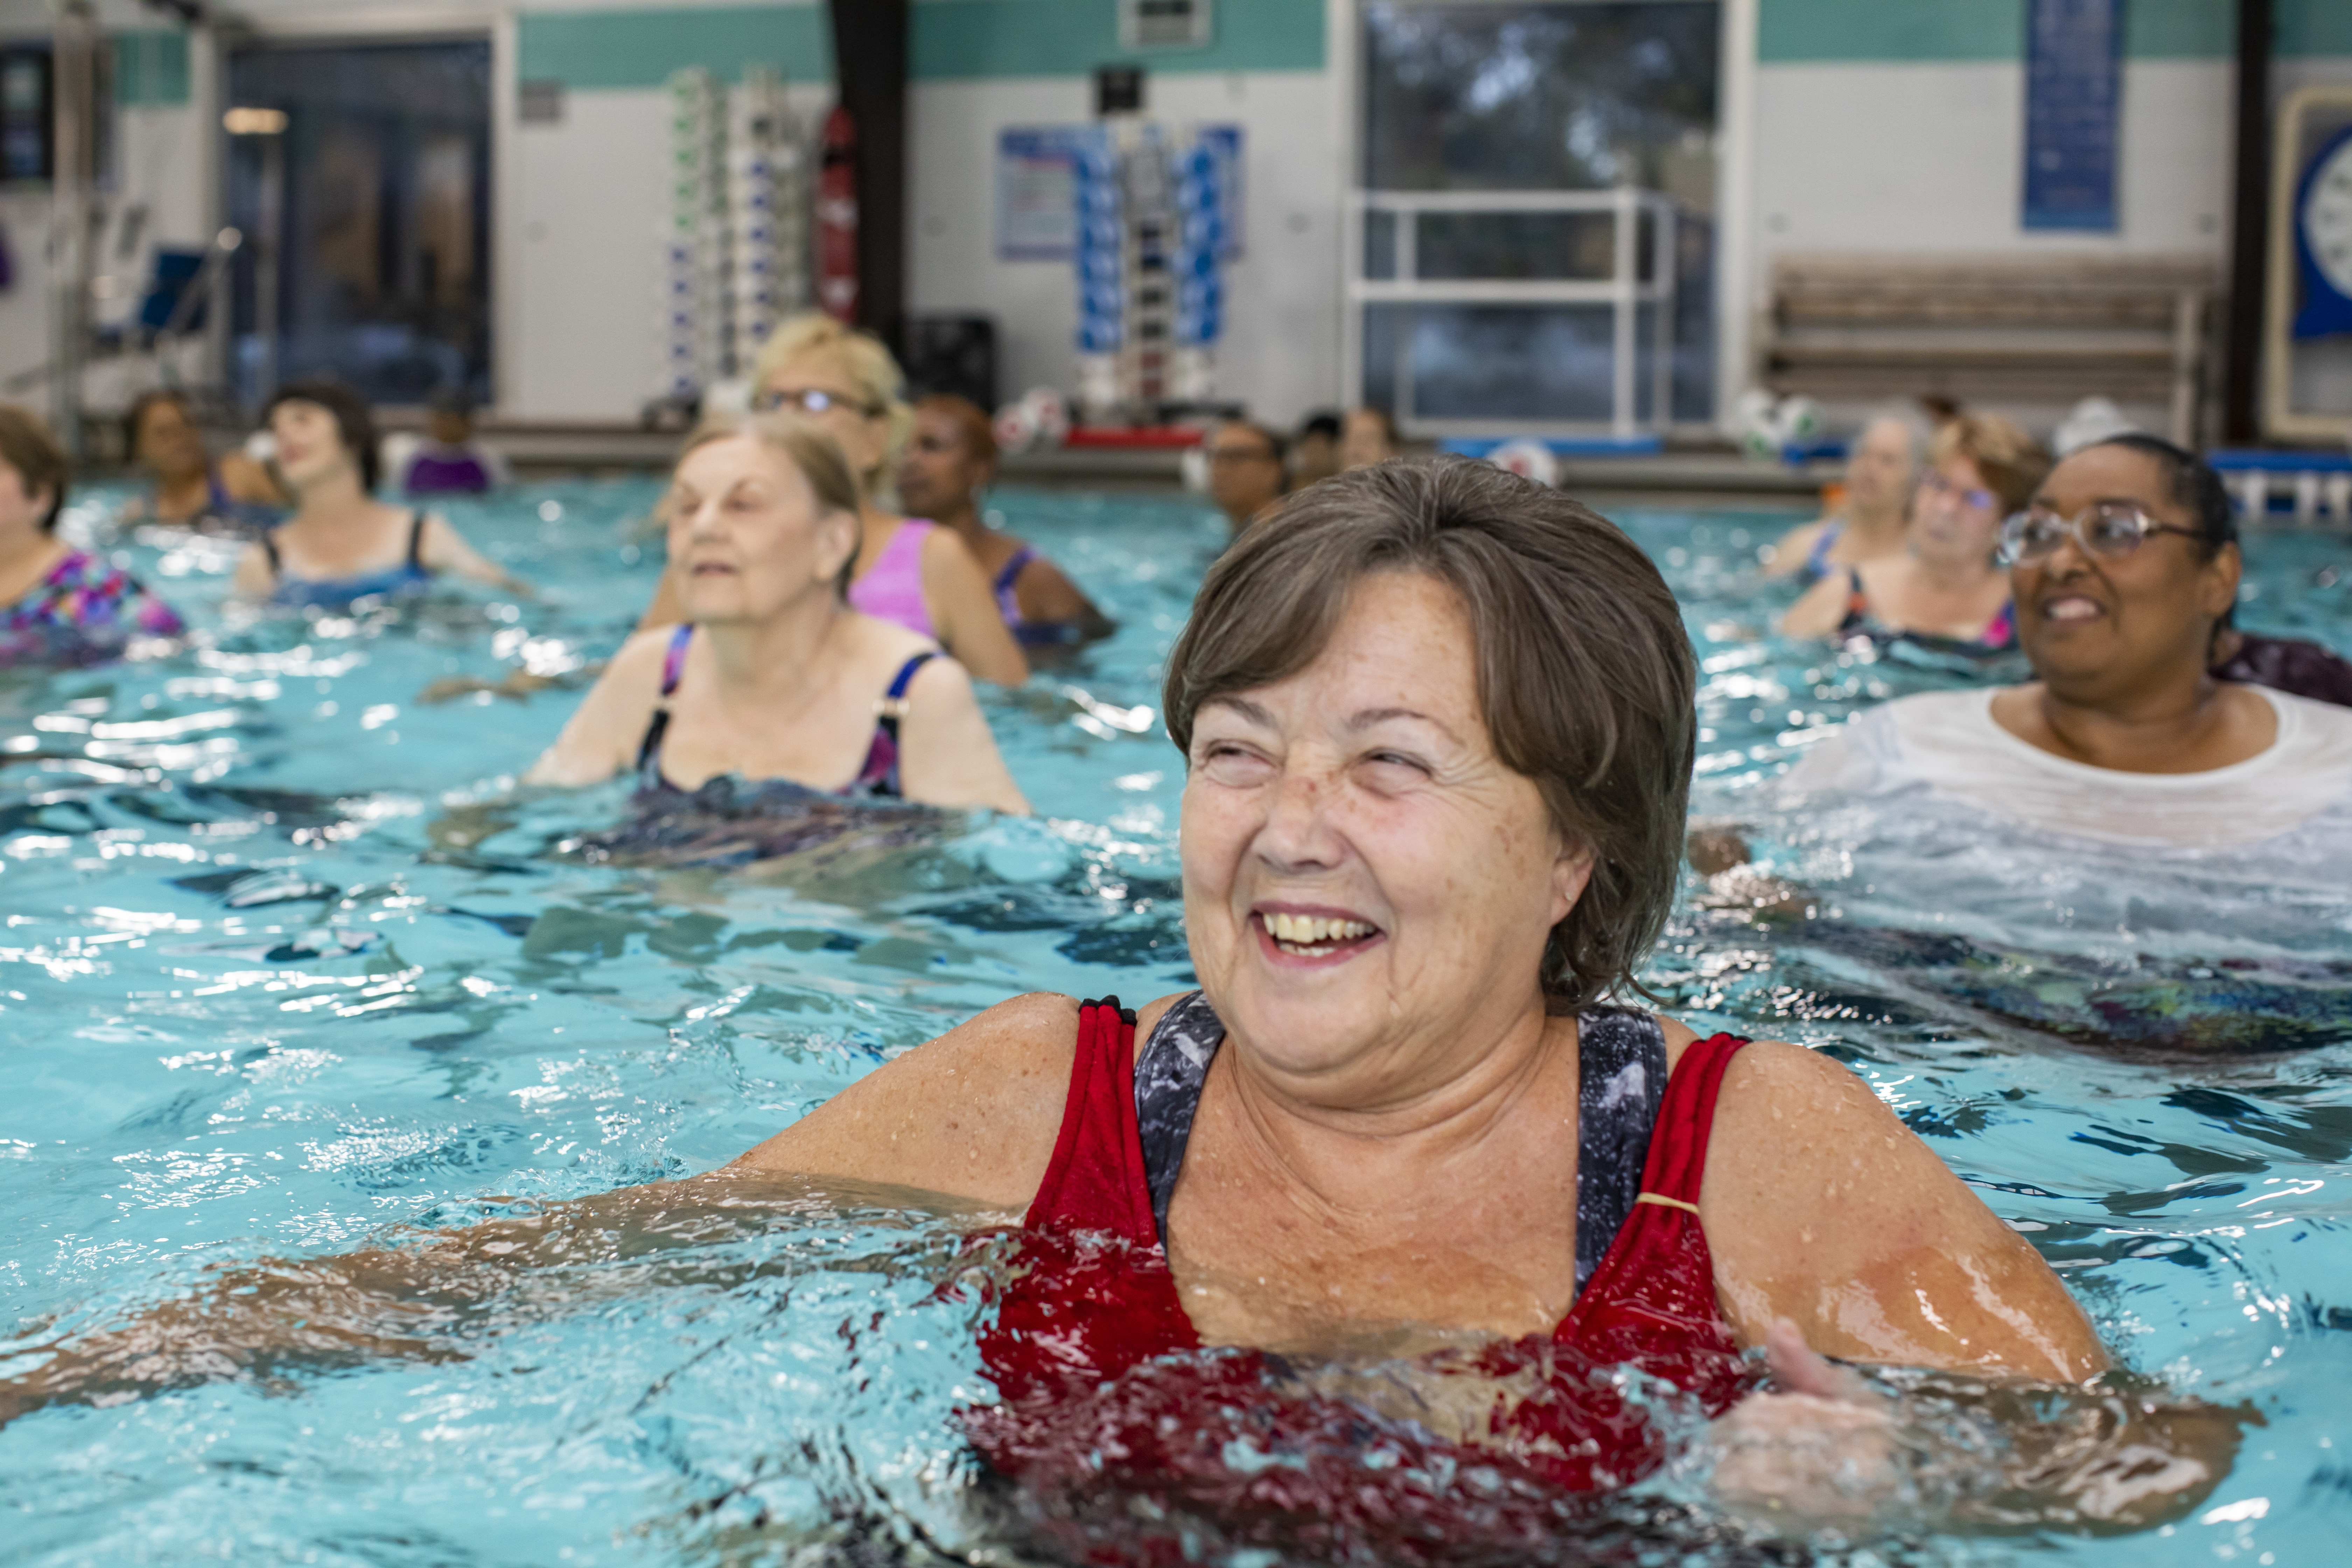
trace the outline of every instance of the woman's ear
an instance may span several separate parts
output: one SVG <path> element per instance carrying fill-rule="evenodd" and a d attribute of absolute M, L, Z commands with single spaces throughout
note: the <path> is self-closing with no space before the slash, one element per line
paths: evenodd
<path fill-rule="evenodd" d="M 836 582 L 857 553 L 862 541 L 861 521 L 853 513 L 839 509 L 824 511 L 819 520 L 814 575 L 816 581 L 829 584 Z"/>
<path fill-rule="evenodd" d="M 1595 861 L 1594 852 L 1589 844 L 1578 841 L 1561 845 L 1552 868 L 1551 883 L 1551 906 L 1548 925 L 1556 925 L 1572 910 L 1589 883 Z"/>
<path fill-rule="evenodd" d="M 2239 545 L 2232 542 L 2223 545 L 2205 567 L 2200 608 L 2218 620 L 2226 616 L 2236 603 L 2243 569 L 2242 555 Z"/>

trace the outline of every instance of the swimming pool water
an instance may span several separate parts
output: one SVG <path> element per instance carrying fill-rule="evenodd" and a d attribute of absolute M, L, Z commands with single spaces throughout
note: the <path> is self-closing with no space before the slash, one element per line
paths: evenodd
<path fill-rule="evenodd" d="M 226 549 L 156 534 L 115 546 L 203 629 L 191 647 L 153 663 L 0 679 L 0 1373 L 52 1341 L 201 1288 L 212 1266 L 296 1258 L 722 1163 L 886 1058 L 1009 995 L 1037 987 L 1140 1001 L 1187 984 L 1174 850 L 1179 763 L 1158 723 L 1158 671 L 1223 526 L 1188 500 L 1005 492 L 995 503 L 1122 622 L 1118 637 L 985 702 L 1035 820 L 982 822 L 897 850 L 819 853 L 738 873 L 596 865 L 572 847 L 614 819 L 625 790 L 521 795 L 512 784 L 577 700 L 570 689 L 421 700 L 433 683 L 528 670 L 573 679 L 622 638 L 652 588 L 651 480 L 577 481 L 448 509 L 469 536 L 543 591 L 520 603 L 456 592 L 404 609 L 310 621 L 223 609 Z M 1772 821 L 1756 786 L 1858 705 L 1956 679 L 1949 672 L 1771 638 L 1753 560 L 1784 516 L 1621 511 L 1682 594 L 1705 669 L 1698 811 L 1750 825 L 1770 871 L 1805 889 L 1803 906 L 1758 910 L 1741 885 L 1692 882 L 1651 975 L 1684 1018 L 1834 1050 L 2046 1252 L 2130 1366 L 2187 1393 L 2259 1408 L 2234 1475 L 2187 1521 L 2125 1540 L 1907 1534 L 1811 1550 L 1852 1561 L 2295 1563 L 2326 1559 L 2352 1501 L 2352 1274 L 2339 1171 L 2352 1152 L 2352 889 L 2325 868 L 2260 868 L 2253 877 L 2096 858 L 2076 868 L 1937 836 L 1934 824 Z M 0 1558 L 11 1562 L 589 1563 L 1021 1560 L 1024 1549 L 951 1427 L 955 1409 L 990 1397 L 972 1347 L 978 1289 L 1002 1256 L 968 1251 L 938 1215 L 814 1204 L 784 1191 L 660 1245 L 641 1237 L 509 1282 L 448 1314 L 432 1360 L 371 1354 L 27 1416 L 0 1430 Z M 2281 532 L 2255 540 L 2247 624 L 2352 642 L 2339 538 Z M 1750 1561 L 1763 1551 L 1665 1480 L 1562 1545 L 1626 1562 Z"/>

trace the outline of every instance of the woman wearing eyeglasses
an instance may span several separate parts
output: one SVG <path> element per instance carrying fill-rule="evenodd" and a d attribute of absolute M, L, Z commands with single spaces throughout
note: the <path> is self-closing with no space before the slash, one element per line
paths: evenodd
<path fill-rule="evenodd" d="M 904 374 L 881 341 L 816 311 L 782 321 L 761 349 L 756 373 L 755 412 L 780 411 L 806 419 L 839 445 L 859 485 L 862 538 L 848 597 L 852 609 L 930 637 L 977 679 L 1015 687 L 1029 679 L 1026 658 L 1004 622 L 989 581 L 971 550 L 952 531 L 887 510 L 876 500 L 913 426 L 913 412 L 903 399 Z M 676 586 L 667 575 L 640 628 L 681 620 Z"/>
<path fill-rule="evenodd" d="M 1902 552 L 1829 572 L 1792 606 L 1780 626 L 1790 636 L 1899 639 L 1941 653 L 1984 656 L 2006 652 L 2017 646 L 2008 578 L 1995 557 L 2002 519 L 2024 504 L 2049 468 L 2042 447 L 2021 427 L 1998 416 L 1964 415 L 1940 427 L 1930 448 L 1930 464 L 1918 481 Z"/>
<path fill-rule="evenodd" d="M 2113 842 L 2208 848 L 2252 844 L 2352 811 L 2352 710 L 2217 676 L 2210 665 L 2236 599 L 2242 561 L 2226 497 L 2196 458 L 2153 437 L 2126 434 L 2079 450 L 2053 468 L 2029 506 L 2002 526 L 2020 641 L 2037 679 L 2019 687 L 1919 694 L 1871 710 L 1811 754 L 1788 780 L 1796 790 L 1880 796 L 1916 791 L 1962 802 L 2010 821 Z"/>

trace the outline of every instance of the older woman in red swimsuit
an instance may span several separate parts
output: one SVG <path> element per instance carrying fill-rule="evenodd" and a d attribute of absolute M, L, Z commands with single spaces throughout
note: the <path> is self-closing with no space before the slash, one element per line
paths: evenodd
<path fill-rule="evenodd" d="M 1402 1562 L 1490 1541 L 1507 1550 L 1549 1539 L 1576 1494 L 1632 1481 L 1661 1464 L 1675 1411 L 1714 1425 L 1717 1483 L 1735 1495 L 1866 1506 L 1895 1446 L 1894 1417 L 1829 1357 L 2031 1384 L 2057 1404 L 2108 1364 L 2094 1330 L 2049 1268 L 1840 1063 L 1795 1046 L 1714 1036 L 1620 1005 L 1674 898 L 1694 747 L 1693 660 L 1669 590 L 1634 544 L 1575 501 L 1482 465 L 1448 459 L 1356 470 L 1300 492 L 1220 558 L 1170 659 L 1164 710 L 1188 767 L 1181 830 L 1185 924 L 1199 989 L 1136 1009 L 1038 994 L 1009 1001 L 877 1069 L 719 1173 L 455 1234 L 431 1249 L 340 1259 L 142 1331 L 138 1345 L 244 1354 L 226 1323 L 350 1319 L 350 1291 L 411 1292 L 452 1265 L 581 1257 L 596 1210 L 683 1212 L 796 1175 L 958 1198 L 981 1227 L 1026 1229 L 980 1352 L 1000 1397 L 964 1413 L 974 1445 L 1060 1552 L 1089 1561 L 1178 1561 L 1171 1513 L 1209 1518 L 1237 1539 Z M 2095 1440 L 2000 1494 L 2054 1489 L 2075 1521 L 2139 1524 L 2192 1504 L 2225 1472 L 2229 1430 L 2135 1402 Z M 0 1410 L 60 1397 L 100 1356 L 0 1387 Z"/>

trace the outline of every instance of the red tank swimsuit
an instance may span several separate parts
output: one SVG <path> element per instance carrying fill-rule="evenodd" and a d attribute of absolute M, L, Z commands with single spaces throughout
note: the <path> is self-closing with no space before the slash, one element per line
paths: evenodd
<path fill-rule="evenodd" d="M 1512 1380 L 1475 1447 L 1299 1385 L 1279 1355 L 1203 1348 L 1179 1299 L 1160 1237 L 1172 1171 L 1153 1192 L 1138 1115 L 1133 1020 L 1113 1003 L 1082 1005 L 1074 1068 L 1056 1147 L 1026 1218 L 1020 1268 L 979 1348 L 1003 1403 L 965 1413 L 966 1428 L 990 1466 L 1021 1489 L 1026 1511 L 1088 1561 L 1156 1561 L 1166 1556 L 1138 1526 L 1178 1510 L 1214 1518 L 1221 1534 L 1300 1549 L 1342 1547 L 1409 1560 L 1474 1537 L 1484 1546 L 1555 1539 L 1572 1494 L 1628 1484 L 1661 1463 L 1666 1441 L 1652 1408 L 1711 1417 L 1737 1400 L 1752 1380 L 1716 1299 L 1711 1257 L 1696 1212 L 1714 1107 L 1726 1068 L 1745 1040 L 1723 1034 L 1690 1045 L 1666 1084 L 1623 1220 L 1556 1331 L 1449 1358 L 1454 1370 Z M 1647 1026 L 1661 1070 L 1664 1042 L 1643 1015 Z"/>

